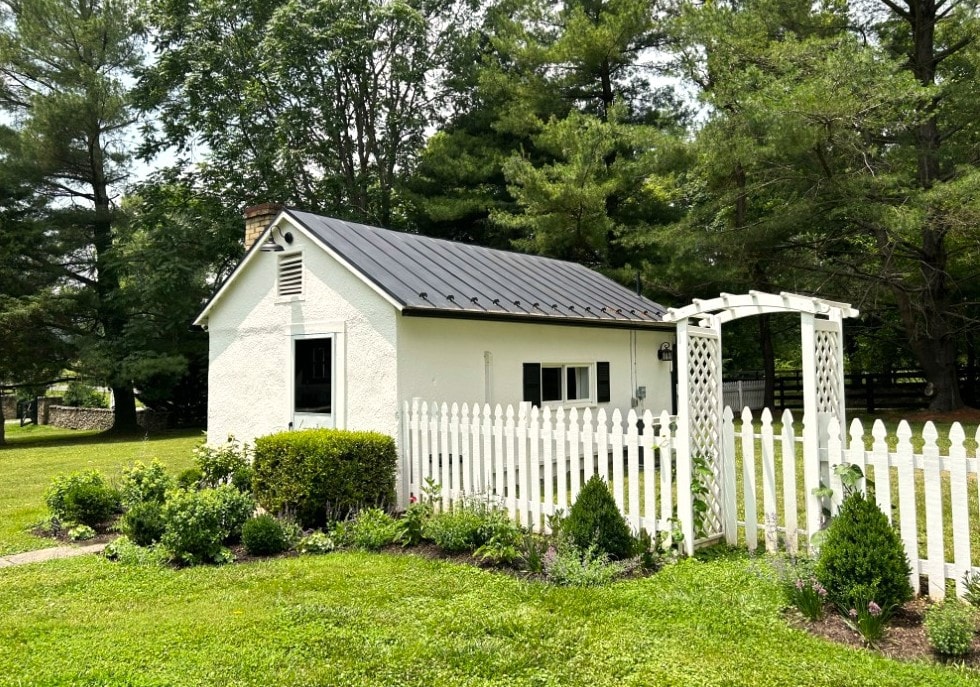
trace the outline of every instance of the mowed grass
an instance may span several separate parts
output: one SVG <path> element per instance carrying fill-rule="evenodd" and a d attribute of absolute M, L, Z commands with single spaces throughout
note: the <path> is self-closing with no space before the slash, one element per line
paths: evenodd
<path fill-rule="evenodd" d="M 0 556 L 51 546 L 53 541 L 32 535 L 28 529 L 46 515 L 44 493 L 57 474 L 98 469 L 111 478 L 119 477 L 122 469 L 138 460 L 148 463 L 156 457 L 175 473 L 192 465 L 193 459 L 192 449 L 203 439 L 199 431 L 165 432 L 145 438 L 109 438 L 96 432 L 73 431 L 43 426 L 20 427 L 9 423 L 6 427 L 6 445 L 0 448 Z"/>
<path fill-rule="evenodd" d="M 765 563 L 732 554 L 706 561 L 686 560 L 650 578 L 619 583 L 604 589 L 569 589 L 522 581 L 504 574 L 406 555 L 342 553 L 181 570 L 126 566 L 93 556 L 0 570 L 0 685 L 432 685 L 595 686 L 606 685 L 799 685 L 820 686 L 976 685 L 976 674 L 938 665 L 898 663 L 868 651 L 843 648 L 790 628 L 782 617 L 779 590 L 760 573 Z"/>

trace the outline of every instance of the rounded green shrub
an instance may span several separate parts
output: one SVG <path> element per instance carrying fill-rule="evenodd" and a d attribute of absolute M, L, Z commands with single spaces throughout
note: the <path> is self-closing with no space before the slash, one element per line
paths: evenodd
<path fill-rule="evenodd" d="M 925 624 L 926 634 L 931 647 L 939 654 L 946 656 L 961 656 L 971 652 L 976 626 L 976 613 L 973 608 L 955 599 L 950 599 L 945 602 L 931 607 L 926 611 Z"/>
<path fill-rule="evenodd" d="M 54 479 L 46 494 L 46 502 L 53 515 L 63 521 L 83 524 L 92 527 L 110 520 L 120 507 L 120 497 L 118 492 L 110 486 L 99 472 L 92 471 L 85 473 L 74 473 L 70 475 L 60 475 Z"/>
<path fill-rule="evenodd" d="M 174 480 L 167 472 L 165 466 L 156 459 L 148 466 L 141 462 L 137 461 L 131 467 L 123 469 L 120 487 L 121 500 L 124 507 L 131 508 L 140 503 L 149 502 L 164 503 L 166 492 L 174 486 Z"/>
<path fill-rule="evenodd" d="M 897 607 L 912 598 L 913 591 L 909 582 L 910 567 L 900 537 L 874 502 L 858 491 L 845 499 L 838 514 L 831 522 L 820 550 L 815 571 L 817 578 L 826 589 L 830 600 L 843 608 L 853 608 L 873 600 L 882 608 Z"/>
<path fill-rule="evenodd" d="M 252 481 L 253 491 L 259 504 L 270 513 L 290 513 L 304 529 L 322 528 L 330 520 L 342 520 L 362 508 L 381 507 L 394 503 L 397 456 L 394 439 L 377 433 L 327 429 L 312 429 L 280 433 L 260 438 L 255 441 Z"/>
<path fill-rule="evenodd" d="M 485 533 L 485 515 L 475 508 L 463 505 L 448 511 L 435 514 L 425 524 L 423 528 L 423 536 L 448 553 L 460 553 L 474 551 L 485 544 L 487 540 Z"/>
<path fill-rule="evenodd" d="M 187 490 L 191 490 L 198 489 L 202 484 L 204 477 L 203 472 L 198 467 L 192 467 L 184 470 L 177 476 L 177 486 L 182 489 Z"/>
<path fill-rule="evenodd" d="M 394 542 L 399 530 L 397 522 L 389 514 L 378 508 L 368 508 L 358 512 L 354 519 L 346 523 L 343 529 L 344 537 L 344 542 L 356 548 L 372 551 L 376 551 Z"/>
<path fill-rule="evenodd" d="M 240 535 L 242 526 L 254 510 L 254 506 L 249 497 L 227 484 L 215 489 L 205 489 L 198 491 L 172 491 L 163 507 L 164 532 L 160 541 L 174 559 L 190 565 L 208 562 L 219 562 L 228 558 L 223 544 Z"/>
<path fill-rule="evenodd" d="M 622 560 L 630 557 L 634 547 L 634 539 L 629 526 L 620 511 L 605 481 L 598 475 L 594 475 L 583 487 L 561 526 L 561 533 L 570 538 L 575 547 L 581 551 L 585 551 L 592 547 L 599 553 L 608 555 L 611 559 Z"/>
<path fill-rule="evenodd" d="M 121 522 L 121 530 L 132 542 L 139 546 L 149 546 L 157 542 L 162 538 L 164 531 L 163 504 L 156 501 L 146 501 L 135 503 L 123 516 Z"/>
<path fill-rule="evenodd" d="M 249 554 L 257 556 L 269 556 L 279 554 L 289 549 L 289 543 L 287 533 L 279 520 L 268 514 L 262 514 L 247 521 L 243 524 L 241 537 L 243 546 Z"/>

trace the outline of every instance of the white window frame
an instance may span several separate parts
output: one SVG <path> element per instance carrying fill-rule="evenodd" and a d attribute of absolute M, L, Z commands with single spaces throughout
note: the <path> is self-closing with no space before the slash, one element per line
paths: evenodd
<path fill-rule="evenodd" d="M 583 362 L 540 362 L 541 386 L 541 407 L 589 407 L 597 405 L 597 393 L 596 364 Z M 575 399 L 568 399 L 567 371 L 570 368 L 588 368 L 589 385 L 587 398 Z M 557 368 L 561 370 L 560 376 L 561 384 L 561 400 L 544 401 L 544 372 L 545 368 Z"/>
<path fill-rule="evenodd" d="M 286 367 L 286 384 L 288 392 L 285 401 L 287 405 L 286 410 L 290 428 L 295 429 L 322 427 L 346 428 L 346 329 L 344 321 L 325 321 L 291 324 L 284 328 L 285 359 L 289 361 Z M 294 376 L 295 354 L 295 340 L 312 338 L 332 338 L 332 410 L 331 414 L 295 413 L 295 380 Z"/>

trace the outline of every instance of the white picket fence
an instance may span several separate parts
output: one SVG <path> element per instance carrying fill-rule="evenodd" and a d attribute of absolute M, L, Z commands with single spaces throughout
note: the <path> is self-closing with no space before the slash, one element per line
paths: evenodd
<path fill-rule="evenodd" d="M 946 456 L 940 449 L 937 430 L 931 421 L 923 426 L 921 451 L 914 450 L 912 431 L 905 420 L 898 424 L 896 448 L 890 448 L 884 423 L 876 420 L 868 437 L 860 421 L 854 420 L 844 438 L 836 419 L 820 418 L 820 445 L 801 450 L 804 432 L 797 432 L 792 413 L 785 411 L 777 428 L 768 408 L 756 419 L 747 407 L 737 423 L 730 408 L 725 410 L 722 425 L 722 455 L 732 457 L 714 469 L 720 483 L 717 494 L 725 538 L 730 544 L 743 544 L 750 550 L 808 552 L 810 537 L 825 525 L 826 515 L 838 508 L 844 488 L 832 469 L 843 462 L 861 466 L 880 508 L 897 526 L 911 564 L 913 589 L 919 590 L 922 575 L 928 578 L 930 597 L 943 598 L 948 580 L 955 581 L 960 595 L 964 572 L 980 572 L 980 491 L 978 459 L 968 456 L 964 427 L 952 424 Z M 617 504 L 632 527 L 671 540 L 684 516 L 677 508 L 691 500 L 678 497 L 678 461 L 671 415 L 642 414 L 585 410 L 478 405 L 414 402 L 402 405 L 401 474 L 402 502 L 420 497 L 428 482 L 436 485 L 443 508 L 471 498 L 486 499 L 506 509 L 516 521 L 540 531 L 547 531 L 549 515 L 568 510 L 584 483 L 596 473 L 610 483 Z M 834 492 L 831 500 L 814 492 L 828 485 Z M 807 463 L 803 455 L 817 457 Z M 974 435 L 980 444 L 980 427 Z"/>
<path fill-rule="evenodd" d="M 738 427 L 730 410 L 726 410 L 722 429 L 727 455 L 735 455 L 736 446 L 740 447 L 741 463 L 736 490 L 730 497 L 741 496 L 737 517 L 739 532 L 749 550 L 757 550 L 761 531 L 766 551 L 787 550 L 794 553 L 805 547 L 805 534 L 819 529 L 823 505 L 813 492 L 819 486 L 830 486 L 834 492 L 834 511 L 844 490 L 832 467 L 843 462 L 860 466 L 880 508 L 898 528 L 911 565 L 910 581 L 917 592 L 920 588 L 920 576 L 927 576 L 929 596 L 938 599 L 945 595 L 948 580 L 956 582 L 958 595 L 963 593 L 963 577 L 966 572 L 980 573 L 974 562 L 980 559 L 980 486 L 977 458 L 968 456 L 966 431 L 956 422 L 949 431 L 947 455 L 941 455 L 938 432 L 933 422 L 926 422 L 921 433 L 922 447 L 918 452 L 913 448 L 913 433 L 907 421 L 899 422 L 895 449 L 890 448 L 884 423 L 876 419 L 868 438 L 861 422 L 855 418 L 850 424 L 848 436 L 842 437 L 837 419 L 828 421 L 826 450 L 821 453 L 819 470 L 804 464 L 796 449 L 801 440 L 796 433 L 791 412 L 783 412 L 780 431 L 775 430 L 771 413 L 764 409 L 756 423 L 750 410 L 745 409 Z M 980 444 L 980 427 L 973 436 Z"/>
<path fill-rule="evenodd" d="M 419 498 L 429 479 L 438 486 L 443 508 L 469 498 L 488 499 L 506 509 L 516 521 L 542 532 L 548 529 L 548 518 L 560 510 L 566 512 L 587 480 L 597 474 L 610 483 L 617 504 L 634 530 L 645 529 L 652 535 L 670 537 L 675 516 L 676 488 L 669 465 L 673 455 L 669 414 L 654 415 L 649 411 L 640 416 L 631 409 L 624 420 L 621 411 L 615 410 L 609 418 L 603 409 L 593 414 L 592 410 L 537 408 L 523 403 L 517 408 L 510 406 L 428 404 L 417 400 L 403 405 L 402 430 L 402 496 Z"/>

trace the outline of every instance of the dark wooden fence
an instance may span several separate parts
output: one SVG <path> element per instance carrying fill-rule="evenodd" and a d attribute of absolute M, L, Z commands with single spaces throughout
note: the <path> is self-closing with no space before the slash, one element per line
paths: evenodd
<path fill-rule="evenodd" d="M 845 384 L 847 407 L 855 410 L 862 409 L 869 414 L 882 409 L 918 409 L 927 407 L 930 401 L 927 382 L 920 372 L 911 371 L 884 373 L 845 373 Z M 781 410 L 786 408 L 799 409 L 803 406 L 802 372 L 798 371 L 777 372 L 775 388 L 775 404 Z M 979 381 L 974 374 L 963 373 L 960 380 L 961 392 L 966 403 L 974 407 L 977 402 Z"/>

